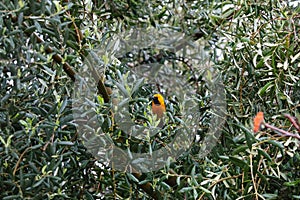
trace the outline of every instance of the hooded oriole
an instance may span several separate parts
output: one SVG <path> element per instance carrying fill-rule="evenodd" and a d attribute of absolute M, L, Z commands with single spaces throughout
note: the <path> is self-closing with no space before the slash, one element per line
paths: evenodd
<path fill-rule="evenodd" d="M 160 120 L 159 127 L 162 127 L 163 126 L 163 122 L 162 118 L 164 114 L 165 111 L 166 113 L 166 108 L 163 96 L 160 94 L 154 94 L 152 98 L 152 113 L 156 115 L 158 120 Z"/>

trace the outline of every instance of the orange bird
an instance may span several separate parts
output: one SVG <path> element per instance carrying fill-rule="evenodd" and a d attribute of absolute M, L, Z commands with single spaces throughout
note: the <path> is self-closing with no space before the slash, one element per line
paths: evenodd
<path fill-rule="evenodd" d="M 166 108 L 163 96 L 160 94 L 154 94 L 152 98 L 152 113 L 156 115 L 157 115 L 157 119 L 161 119 L 160 124 L 159 122 L 159 127 L 162 127 L 163 123 L 163 122 L 162 118 L 164 114 L 165 111 L 166 113 Z"/>
<path fill-rule="evenodd" d="M 253 131 L 255 133 L 256 133 L 260 130 L 261 126 L 264 122 L 264 116 L 263 112 L 258 112 L 253 121 L 254 126 Z"/>

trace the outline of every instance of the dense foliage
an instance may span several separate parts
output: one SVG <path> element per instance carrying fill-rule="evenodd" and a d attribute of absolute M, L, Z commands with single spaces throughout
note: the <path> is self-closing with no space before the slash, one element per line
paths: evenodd
<path fill-rule="evenodd" d="M 299 35 L 300 27 L 300 6 L 280 0 L 254 1 L 181 1 L 177 0 L 169 1 L 49 1 L 16 1 L 2 0 L 0 4 L 0 148 L 0 199 L 194 199 L 300 199 L 300 162 L 299 139 L 290 137 L 284 137 L 268 129 L 262 129 L 259 133 L 253 134 L 253 116 L 259 111 L 263 111 L 267 122 L 281 128 L 297 134 L 290 121 L 282 115 L 287 113 L 299 119 L 300 61 Z M 164 93 L 168 101 L 168 115 L 170 122 L 166 129 L 167 133 L 162 135 L 163 146 L 172 139 L 167 135 L 177 130 L 178 124 L 182 123 L 179 110 L 184 101 L 172 93 L 172 89 L 164 87 L 164 80 L 157 81 L 157 85 L 148 84 L 137 79 L 132 86 L 127 81 L 128 73 L 137 64 L 166 63 L 180 75 L 180 80 L 192 86 L 191 92 L 195 93 L 201 111 L 200 126 L 197 135 L 199 140 L 205 138 L 213 115 L 209 108 L 211 99 L 208 80 L 214 81 L 221 80 L 224 86 L 226 112 L 222 118 L 226 121 L 221 128 L 221 136 L 212 151 L 204 157 L 197 157 L 202 144 L 197 140 L 187 152 L 182 154 L 178 160 L 168 163 L 159 170 L 145 173 L 119 171 L 99 160 L 84 144 L 86 138 L 81 137 L 80 125 L 91 131 L 91 121 L 78 122 L 74 117 L 74 83 L 79 72 L 83 71 L 85 59 L 93 49 L 109 44 L 118 35 L 132 28 L 137 28 L 162 30 L 166 27 L 184 34 L 202 47 L 200 64 L 209 64 L 215 73 L 213 78 L 193 65 L 193 61 L 187 59 L 185 52 L 181 52 L 179 56 L 169 50 L 153 49 L 142 49 L 142 52 L 132 52 L 118 57 L 119 64 L 109 62 L 115 59 L 109 54 L 101 58 L 108 64 L 103 77 L 95 72 L 98 83 L 96 100 L 93 105 L 103 132 L 109 135 L 116 145 L 124 149 L 131 143 L 131 148 L 141 150 L 147 145 L 131 140 L 119 130 L 119 124 L 114 124 L 113 102 L 110 90 L 117 89 L 131 96 L 132 117 L 142 124 L 151 121 L 147 116 L 148 96 L 156 91 Z M 92 104 L 88 102 L 82 107 Z"/>

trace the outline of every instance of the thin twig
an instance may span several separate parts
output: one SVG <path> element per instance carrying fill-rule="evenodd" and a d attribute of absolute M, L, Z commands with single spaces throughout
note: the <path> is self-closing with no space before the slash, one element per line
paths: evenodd
<path fill-rule="evenodd" d="M 258 193 L 256 183 L 256 178 L 254 178 L 253 166 L 253 162 L 252 158 L 253 160 L 252 156 L 254 155 L 250 154 L 250 165 L 251 177 L 254 190 L 255 194 L 255 198 L 256 200 L 260 199 L 258 197 Z"/>
<path fill-rule="evenodd" d="M 22 154 L 20 156 L 17 162 L 13 172 L 13 176 L 15 176 L 16 172 L 21 161 L 26 152 L 30 149 L 31 149 L 31 147 L 27 147 L 29 148 L 26 148 Z"/>
<path fill-rule="evenodd" d="M 213 180 L 211 185 L 207 188 L 208 190 L 215 186 L 217 184 L 226 180 L 230 179 L 234 179 L 239 177 L 243 175 L 242 174 L 238 174 L 238 175 L 231 176 L 219 179 L 220 180 Z M 201 200 L 205 194 L 205 192 L 203 192 L 198 199 L 199 200 Z"/>
<path fill-rule="evenodd" d="M 44 151 L 45 151 L 50 143 L 50 140 L 52 144 L 54 139 L 55 134 L 53 133 L 49 140 L 48 142 L 47 140 L 47 142 L 42 149 Z"/>
<path fill-rule="evenodd" d="M 300 135 L 294 134 L 291 133 L 284 130 L 278 128 L 267 123 L 264 123 L 265 127 L 270 128 L 272 130 L 277 131 L 280 135 L 285 136 L 292 137 L 296 138 L 300 140 Z"/>
<path fill-rule="evenodd" d="M 300 131 L 300 127 L 298 121 L 296 121 L 296 118 L 291 116 L 288 114 L 284 114 L 284 117 L 288 118 L 289 120 L 297 130 L 299 133 Z"/>

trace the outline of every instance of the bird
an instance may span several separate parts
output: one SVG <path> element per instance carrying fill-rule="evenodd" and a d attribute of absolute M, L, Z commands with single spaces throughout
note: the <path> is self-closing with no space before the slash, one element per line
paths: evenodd
<path fill-rule="evenodd" d="M 260 130 L 261 127 L 264 122 L 264 113 L 262 112 L 258 112 L 253 121 L 255 123 L 253 123 L 254 125 L 253 132 L 256 133 Z"/>
<path fill-rule="evenodd" d="M 152 98 L 152 113 L 157 116 L 157 119 L 161 121 L 160 122 L 158 126 L 161 127 L 162 127 L 164 122 L 163 123 L 163 118 L 164 114 L 166 111 L 166 107 L 164 99 L 162 95 L 160 94 L 154 94 Z"/>

